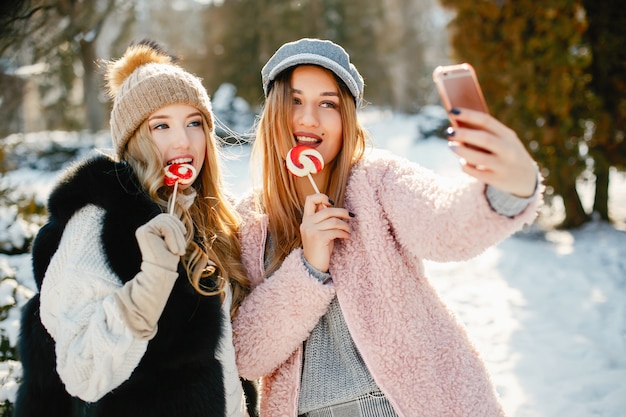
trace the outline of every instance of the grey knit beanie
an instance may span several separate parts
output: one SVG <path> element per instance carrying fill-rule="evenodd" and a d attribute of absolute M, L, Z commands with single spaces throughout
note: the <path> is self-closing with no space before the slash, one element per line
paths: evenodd
<path fill-rule="evenodd" d="M 348 53 L 340 46 L 328 40 L 309 38 L 304 38 L 299 40 L 282 45 L 268 61 L 261 71 L 264 93 L 267 98 L 273 82 L 281 72 L 291 67 L 304 64 L 318 65 L 330 70 L 340 78 L 347 86 L 358 104 L 363 96 L 364 82 L 356 67 L 351 63 Z"/>
<path fill-rule="evenodd" d="M 109 95 L 113 100 L 113 107 L 110 117 L 110 125 L 113 145 L 117 159 L 121 157 L 129 139 L 150 114 L 165 106 L 173 104 L 186 104 L 195 107 L 203 113 L 211 130 L 214 128 L 210 98 L 200 79 L 184 70 L 175 63 L 175 58 L 167 54 L 154 42 L 131 45 L 119 60 L 107 62 L 105 77 Z"/>

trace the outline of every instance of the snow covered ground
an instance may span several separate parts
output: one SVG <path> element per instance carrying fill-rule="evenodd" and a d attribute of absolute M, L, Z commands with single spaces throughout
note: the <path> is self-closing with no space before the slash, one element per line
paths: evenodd
<path fill-rule="evenodd" d="M 467 327 L 470 335 L 486 362 L 509 417 L 626 417 L 626 175 L 613 172 L 611 178 L 611 213 L 621 220 L 616 228 L 601 222 L 593 222 L 576 231 L 550 231 L 535 225 L 469 261 L 460 263 L 427 263 L 427 274 L 451 309 Z M 372 134 L 376 146 L 388 149 L 445 175 L 460 175 L 459 164 L 442 139 L 419 139 L 418 124 L 425 122 L 417 117 L 370 110 L 360 115 Z M 227 181 L 233 193 L 239 195 L 249 187 L 248 146 L 229 147 L 226 153 Z M 6 175 L 2 180 L 7 181 L 16 189 L 36 191 L 37 198 L 44 200 L 56 176 L 32 169 Z M 18 282 L 33 288 L 28 255 L 0 256 L 0 269 L 14 276 Z M 19 375 L 19 364 L 4 361 L 0 366 L 0 400 L 14 396 L 15 382 L 6 376 L 13 365 Z M 20 287 L 16 295 L 14 285 L 0 285 L 0 302 L 12 297 L 20 304 L 31 294 L 27 288 Z M 9 215 L 0 210 L 0 234 L 17 227 L 13 232 L 16 237 L 28 232 L 28 225 L 14 226 Z M 18 318 L 14 308 L 0 326 L 11 340 L 17 337 Z M 592 202 L 592 184 L 580 183 L 580 189 L 586 206 Z M 544 211 L 542 223 L 552 223 L 559 218 L 558 205 L 556 210 Z M 108 146 L 105 133 L 98 141 L 99 146 Z M 42 135 L 36 141 L 46 141 Z"/>

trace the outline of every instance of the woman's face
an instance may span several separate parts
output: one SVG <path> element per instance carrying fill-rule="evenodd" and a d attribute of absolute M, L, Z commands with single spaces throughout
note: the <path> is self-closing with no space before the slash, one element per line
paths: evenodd
<path fill-rule="evenodd" d="M 206 149 L 206 138 L 203 126 L 203 121 L 201 112 L 193 106 L 182 104 L 172 104 L 157 110 L 148 117 L 148 122 L 151 136 L 161 154 L 163 166 L 175 163 L 188 163 L 194 166 L 197 176 L 204 164 Z M 182 189 L 190 185 L 179 184 Z"/>
<path fill-rule="evenodd" d="M 340 102 L 338 85 L 331 72 L 320 67 L 309 65 L 301 65 L 294 69 L 290 82 L 292 101 L 292 129 L 297 143 L 310 146 L 320 152 L 326 165 L 332 162 L 338 154 L 342 145 L 342 124 L 339 104 Z"/>

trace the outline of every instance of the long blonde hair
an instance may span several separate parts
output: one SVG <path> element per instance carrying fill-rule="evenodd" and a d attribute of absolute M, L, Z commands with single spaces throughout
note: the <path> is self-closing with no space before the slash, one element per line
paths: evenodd
<path fill-rule="evenodd" d="M 206 296 L 218 295 L 224 300 L 227 282 L 231 283 L 233 294 L 231 316 L 235 315 L 239 304 L 249 291 L 249 283 L 243 270 L 240 259 L 241 250 L 237 236 L 240 219 L 229 199 L 224 193 L 216 143 L 207 121 L 203 115 L 203 126 L 206 138 L 206 152 L 203 166 L 192 186 L 197 193 L 194 203 L 187 209 L 180 205 L 178 198 L 174 210 L 185 226 L 186 230 L 187 251 L 182 261 L 190 282 L 197 292 Z M 164 186 L 163 179 L 164 174 L 161 154 L 152 139 L 147 121 L 144 121 L 130 139 L 122 155 L 122 159 L 129 163 L 150 197 L 165 211 L 172 193 L 171 187 Z M 207 267 L 210 263 L 214 264 L 215 274 Z M 212 275 L 217 277 L 216 281 L 204 279 Z M 180 194 L 187 191 L 179 190 Z"/>
<path fill-rule="evenodd" d="M 295 145 L 291 122 L 292 99 L 291 84 L 292 68 L 282 72 L 275 80 L 268 94 L 263 111 L 257 123 L 255 140 L 251 157 L 253 170 L 261 170 L 260 181 L 260 193 L 256 194 L 257 210 L 267 214 L 269 221 L 269 232 L 273 245 L 273 251 L 268 253 L 269 265 L 266 271 L 267 277 L 279 268 L 286 256 L 302 244 L 299 229 L 302 219 L 301 197 L 294 178 L 285 168 L 284 155 Z M 329 71 L 333 76 L 340 92 L 339 99 L 343 136 L 342 146 L 336 158 L 323 169 L 328 170 L 327 184 L 318 184 L 320 190 L 328 195 L 335 203 L 337 207 L 343 206 L 346 188 L 351 168 L 363 157 L 369 137 L 367 133 L 358 120 L 355 99 L 342 81 Z"/>

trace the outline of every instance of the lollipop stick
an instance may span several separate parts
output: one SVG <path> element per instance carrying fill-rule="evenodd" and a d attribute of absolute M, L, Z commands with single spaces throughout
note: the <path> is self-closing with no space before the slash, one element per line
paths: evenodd
<path fill-rule="evenodd" d="M 168 212 L 171 214 L 175 213 L 174 212 L 175 201 L 177 192 L 178 182 L 177 180 L 174 185 L 174 187 L 170 202 Z"/>
<path fill-rule="evenodd" d="M 320 192 L 317 186 L 310 173 L 307 173 L 308 179 L 310 180 L 311 184 L 313 187 L 316 193 L 319 194 Z"/>

